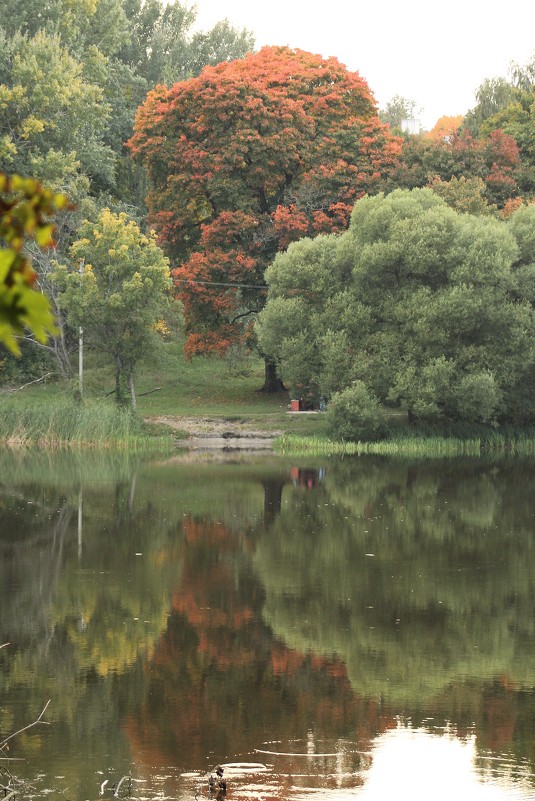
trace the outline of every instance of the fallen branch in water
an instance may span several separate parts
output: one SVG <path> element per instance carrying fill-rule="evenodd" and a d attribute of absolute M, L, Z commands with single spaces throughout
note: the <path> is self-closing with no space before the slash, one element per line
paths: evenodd
<path fill-rule="evenodd" d="M 0 765 L 0 775 L 5 783 L 0 783 L 0 789 L 3 793 L 2 801 L 7 801 L 12 798 L 23 793 L 28 796 L 29 791 L 35 789 L 30 785 L 16 778 L 5 765 Z M 40 723 L 48 725 L 42 718 L 51 700 L 49 700 L 44 707 L 36 720 L 13 733 L 0 742 L 0 759 L 12 761 L 9 757 L 4 756 L 5 752 L 9 748 L 8 744 L 10 740 L 25 731 Z M 0 648 L 6 647 L 10 643 L 3 643 Z"/>
<path fill-rule="evenodd" d="M 129 786 L 128 793 L 130 796 L 131 790 L 131 777 L 126 775 L 120 779 L 115 789 L 114 794 L 115 797 L 119 797 L 119 791 L 124 781 L 129 781 Z"/>
<path fill-rule="evenodd" d="M 16 736 L 38 724 L 41 723 L 44 725 L 49 725 L 48 722 L 41 720 L 50 702 L 50 699 L 45 705 L 43 709 L 40 714 L 35 721 L 20 729 L 10 735 L 1 742 L 0 743 L 0 752 L 4 749 L 7 743 Z"/>

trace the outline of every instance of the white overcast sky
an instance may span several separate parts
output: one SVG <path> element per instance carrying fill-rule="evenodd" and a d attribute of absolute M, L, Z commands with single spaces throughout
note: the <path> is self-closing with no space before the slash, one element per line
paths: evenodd
<path fill-rule="evenodd" d="M 250 29 L 255 36 L 256 45 L 286 45 L 327 56 L 336 56 L 348 69 L 357 71 L 365 78 L 381 109 L 395 94 L 416 101 L 422 123 L 426 129 L 431 128 L 440 116 L 463 114 L 475 105 L 475 91 L 485 78 L 507 77 L 510 62 L 525 64 L 535 55 L 535 0 L 434 0 L 293 0 L 197 0 L 197 27 L 206 29 L 225 17 L 234 27 Z"/>

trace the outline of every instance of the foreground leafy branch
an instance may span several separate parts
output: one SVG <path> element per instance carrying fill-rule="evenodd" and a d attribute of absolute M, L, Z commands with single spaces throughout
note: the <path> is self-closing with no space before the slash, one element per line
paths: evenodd
<path fill-rule="evenodd" d="M 54 224 L 51 219 L 57 211 L 69 207 L 66 196 L 52 192 L 33 179 L 7 175 L 0 173 L 0 341 L 13 353 L 19 355 L 20 349 L 16 337 L 21 335 L 25 329 L 29 329 L 38 341 L 44 343 L 50 335 L 56 334 L 57 330 L 49 301 L 35 286 L 37 276 L 24 249 L 26 241 L 33 240 L 41 248 L 53 247 Z"/>

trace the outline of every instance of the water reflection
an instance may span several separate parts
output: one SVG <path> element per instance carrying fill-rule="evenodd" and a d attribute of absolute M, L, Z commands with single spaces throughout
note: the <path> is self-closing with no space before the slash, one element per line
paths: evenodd
<path fill-rule="evenodd" d="M 414 729 L 406 725 L 400 725 L 395 729 L 382 734 L 375 740 L 370 768 L 367 772 L 362 793 L 357 793 L 357 798 L 369 801 L 376 801 L 401 795 L 415 800 L 432 798 L 438 801 L 460 798 L 488 801 L 531 797 L 532 778 L 527 771 L 515 766 L 513 771 L 505 770 L 498 771 L 483 767 L 477 753 L 475 735 L 459 738 L 453 730 L 438 734 L 422 728 Z"/>
<path fill-rule="evenodd" d="M 393 775 L 413 788 L 412 798 L 431 792 L 433 797 L 531 798 L 535 757 L 535 709 L 534 464 L 463 461 L 425 463 L 362 459 L 296 465 L 277 458 L 208 464 L 176 460 L 148 465 L 128 458 L 60 454 L 58 458 L 0 453 L 0 645 L 0 694 L 1 732 L 15 731 L 34 719 L 49 697 L 52 725 L 15 741 L 30 777 L 41 771 L 43 794 L 52 785 L 75 801 L 131 772 L 136 797 L 204 795 L 206 772 L 218 762 L 228 763 L 233 797 L 299 798 L 310 794 L 386 798 L 395 791 L 387 786 Z M 435 785 L 421 766 L 434 765 Z M 449 776 L 440 780 L 446 762 Z"/>

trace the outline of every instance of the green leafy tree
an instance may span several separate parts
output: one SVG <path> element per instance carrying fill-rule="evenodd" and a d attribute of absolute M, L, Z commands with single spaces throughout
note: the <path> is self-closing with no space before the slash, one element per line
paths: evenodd
<path fill-rule="evenodd" d="M 31 39 L 16 33 L 11 39 L 2 36 L 0 63 L 0 127 L 2 131 L 0 142 L 0 167 L 6 171 L 15 171 L 22 175 L 34 175 L 39 179 L 34 166 L 51 153 L 62 154 L 67 158 L 72 153 L 76 154 L 81 171 L 105 182 L 113 179 L 113 152 L 103 143 L 103 135 L 112 110 L 104 101 L 103 88 L 85 78 L 83 65 L 69 53 L 59 37 L 38 32 Z"/>
<path fill-rule="evenodd" d="M 81 325 L 92 347 L 109 355 L 114 361 L 116 380 L 116 398 L 119 403 L 125 403 L 128 389 L 131 404 L 135 409 L 134 377 L 137 363 L 155 344 L 154 326 L 167 309 L 171 284 L 168 261 L 156 243 L 153 235 L 143 235 L 138 226 L 123 213 L 115 214 L 105 208 L 99 215 L 96 223 L 86 222 L 80 229 L 80 238 L 71 246 L 71 256 L 75 263 L 84 262 L 83 274 L 68 271 L 66 267 L 59 267 L 56 279 L 61 290 L 60 301 L 73 325 Z"/>
<path fill-rule="evenodd" d="M 90 215 L 89 199 L 97 193 L 97 187 L 110 187 L 115 181 L 115 154 L 105 139 L 111 108 L 106 101 L 104 89 L 86 73 L 86 67 L 65 46 L 59 34 L 38 30 L 32 35 L 15 32 L 11 37 L 0 31 L 0 95 L 3 101 L 0 105 L 0 164 L 4 170 L 35 178 L 55 192 L 65 194 L 77 209 L 76 213 L 59 213 L 56 218 L 56 230 L 52 246 L 44 251 L 30 243 L 27 247 L 36 273 L 36 284 L 50 300 L 58 331 L 58 337 L 44 342 L 28 333 L 28 346 L 53 354 L 56 368 L 62 376 L 69 376 L 71 371 L 69 333 L 57 301 L 56 288 L 50 277 L 57 261 L 67 262 L 67 252 L 82 217 Z"/>
<path fill-rule="evenodd" d="M 384 109 L 379 111 L 380 118 L 384 123 L 388 123 L 392 129 L 398 132 L 402 132 L 402 124 L 404 120 L 416 118 L 419 112 L 416 101 L 409 99 L 399 95 L 395 95 L 386 105 Z"/>
<path fill-rule="evenodd" d="M 74 340 L 57 301 L 55 286 L 50 277 L 58 262 L 69 266 L 69 249 L 83 218 L 96 219 L 99 208 L 112 207 L 116 212 L 126 211 L 144 228 L 146 183 L 144 169 L 131 160 L 124 144 L 132 134 L 135 112 L 151 87 L 163 81 L 186 77 L 210 63 L 244 55 L 253 45 L 251 36 L 222 22 L 211 31 L 190 33 L 196 12 L 178 2 L 166 3 L 161 0 L 48 0 L 36 4 L 27 0 L 4 0 L 0 25 L 0 171 L 33 177 L 56 192 L 65 193 L 77 209 L 77 214 L 58 214 L 54 246 L 45 251 L 28 244 L 39 287 L 50 299 L 59 334 L 45 343 L 30 335 L 25 350 L 40 348 L 39 359 L 52 353 L 60 375 L 69 376 L 72 370 L 70 354 Z"/>
<path fill-rule="evenodd" d="M 4 0 L 1 28 L 10 36 L 20 33 L 32 39 L 39 31 L 51 36 L 59 36 L 72 53 L 80 56 L 86 48 L 92 45 L 107 55 L 112 55 L 130 39 L 129 24 L 122 0 L 43 0 L 38 7 L 30 0 Z"/>
<path fill-rule="evenodd" d="M 509 78 L 498 78 L 484 81 L 476 94 L 477 104 L 465 117 L 464 128 L 473 135 L 481 139 L 490 136 L 493 132 L 500 131 L 513 138 L 518 147 L 520 163 L 516 175 L 519 191 L 523 196 L 532 197 L 535 193 L 535 132 L 534 120 L 535 108 L 535 57 L 525 65 L 512 64 L 509 70 Z"/>
<path fill-rule="evenodd" d="M 525 243 L 524 250 L 530 253 L 529 210 L 519 210 L 509 223 L 496 219 L 455 212 L 430 190 L 396 191 L 388 195 L 364 198 L 356 204 L 347 234 L 295 243 L 283 254 L 279 254 L 265 274 L 270 290 L 267 304 L 259 319 L 257 334 L 262 348 L 279 362 L 283 379 L 293 386 L 295 380 L 328 398 L 359 380 L 383 403 L 393 403 L 407 409 L 412 418 L 485 422 L 504 419 L 527 420 L 535 419 L 534 349 L 532 296 L 526 295 L 529 282 L 518 263 L 519 248 L 514 234 Z"/>
<path fill-rule="evenodd" d="M 473 135 L 478 136 L 480 132 L 482 124 L 488 119 L 492 117 L 508 105 L 513 98 L 514 94 L 514 88 L 509 81 L 504 78 L 494 78 L 492 79 L 485 79 L 476 92 L 476 106 L 465 115 L 463 122 L 463 127 Z"/>
<path fill-rule="evenodd" d="M 252 34 L 244 29 L 235 29 L 225 20 L 219 22 L 209 31 L 190 32 L 196 20 L 196 7 L 186 5 L 176 0 L 166 3 L 161 0 L 123 0 L 123 6 L 129 21 L 130 40 L 121 50 L 118 55 L 123 62 L 134 68 L 137 74 L 145 79 L 149 89 L 160 83 L 171 84 L 199 73 L 204 66 L 242 57 L 255 48 Z"/>
<path fill-rule="evenodd" d="M 443 181 L 438 175 L 429 180 L 428 186 L 440 197 L 444 199 L 446 203 L 457 211 L 477 215 L 495 214 L 498 210 L 486 200 L 485 193 L 485 182 L 479 177 L 453 177 L 448 181 Z"/>
<path fill-rule="evenodd" d="M 519 250 L 515 265 L 517 269 L 524 266 L 528 267 L 535 265 L 535 202 L 528 205 L 519 207 L 516 211 L 509 219 L 509 228 L 515 237 Z"/>

